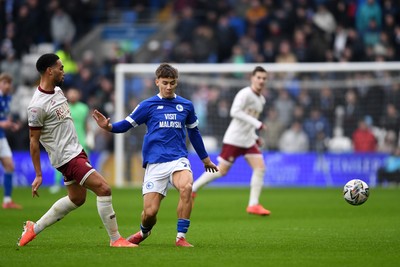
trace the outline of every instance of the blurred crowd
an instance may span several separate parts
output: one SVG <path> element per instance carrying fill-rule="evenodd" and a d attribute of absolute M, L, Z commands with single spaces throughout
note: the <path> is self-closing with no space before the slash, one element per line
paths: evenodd
<path fill-rule="evenodd" d="M 97 108 L 112 117 L 114 112 L 114 68 L 116 63 L 135 63 L 135 57 L 132 51 L 125 51 L 117 46 L 114 56 L 99 63 L 93 51 L 87 50 L 80 59 L 73 56 L 72 49 L 75 43 L 96 25 L 113 21 L 118 16 L 118 10 L 129 10 L 136 18 L 134 23 L 157 21 L 160 17 L 174 19 L 176 23 L 172 34 L 160 42 L 161 53 L 154 53 L 154 57 L 147 63 L 169 62 L 174 63 L 235 63 L 358 62 L 377 62 L 400 61 L 400 2 L 393 0 L 225 0 L 153 0 L 149 1 L 79 0 L 62 1 L 58 0 L 0 0 L 0 71 L 13 74 L 16 94 L 22 88 L 34 88 L 34 82 L 20 78 L 21 60 L 36 44 L 49 43 L 64 63 L 66 75 L 64 89 L 75 88 L 81 90 L 81 101 L 92 109 Z M 341 152 L 349 151 L 390 153 L 399 144 L 400 110 L 400 88 L 396 80 L 400 72 L 376 72 L 372 73 L 341 73 L 289 75 L 271 75 L 271 79 L 287 81 L 277 86 L 270 84 L 263 92 L 268 102 L 262 118 L 267 126 L 267 131 L 260 134 L 265 140 L 264 149 L 289 152 L 324 151 Z M 220 141 L 229 121 L 229 110 L 233 96 L 241 87 L 210 84 L 193 84 L 182 82 L 183 96 L 192 100 L 204 126 L 202 132 Z M 127 109 L 131 110 L 140 100 L 155 92 L 151 78 L 128 77 L 126 81 Z M 97 130 L 93 124 L 88 129 L 93 132 L 93 150 L 112 150 L 112 136 Z M 340 87 L 327 83 L 316 88 L 308 88 L 300 84 L 310 80 L 326 80 L 355 81 L 353 86 Z M 10 136 L 12 149 L 28 149 L 27 128 L 18 137 Z M 231 74 L 228 78 L 247 83 L 247 76 Z M 130 138 L 132 144 L 140 144 L 140 130 Z M 370 82 L 378 79 L 386 83 Z"/>

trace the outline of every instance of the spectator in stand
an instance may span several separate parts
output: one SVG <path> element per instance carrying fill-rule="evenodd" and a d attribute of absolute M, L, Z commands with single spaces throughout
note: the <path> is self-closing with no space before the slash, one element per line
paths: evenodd
<path fill-rule="evenodd" d="M 260 0 L 250 0 L 250 7 L 247 9 L 246 14 L 246 20 L 248 24 L 248 27 L 255 27 L 263 18 L 267 16 L 268 12 L 268 10 L 261 4 Z"/>
<path fill-rule="evenodd" d="M 16 25 L 13 23 L 8 23 L 5 27 L 5 29 L 4 38 L 0 38 L 0 60 L 4 60 L 11 52 L 16 53 L 17 45 L 16 41 L 17 42 L 15 34 L 15 29 Z"/>
<path fill-rule="evenodd" d="M 6 58 L 4 60 L 0 61 L 0 71 L 3 72 L 10 74 L 13 79 L 12 84 L 13 82 L 12 87 L 17 89 L 18 87 L 21 83 L 21 62 L 17 59 L 16 58 L 15 52 L 14 50 L 10 50 L 7 54 Z"/>
<path fill-rule="evenodd" d="M 276 54 L 274 45 L 272 41 L 268 40 L 265 40 L 263 44 L 262 55 L 263 53 L 264 61 L 267 63 L 271 63 L 275 62 L 275 54 Z"/>
<path fill-rule="evenodd" d="M 301 30 L 300 31 L 299 29 L 294 32 L 293 49 L 292 49 L 294 54 L 298 61 L 299 62 L 308 62 L 309 52 L 308 45 L 307 45 L 305 33 Z"/>
<path fill-rule="evenodd" d="M 58 51 L 57 49 L 56 54 L 60 59 L 63 63 L 64 67 L 64 87 L 72 87 L 75 80 L 78 73 L 78 68 L 77 61 L 73 58 L 72 53 L 72 45 L 69 41 L 60 45 Z M 77 87 L 80 88 L 85 88 L 83 87 Z"/>
<path fill-rule="evenodd" d="M 217 51 L 218 57 L 217 61 L 220 63 L 225 62 L 230 58 L 234 44 L 236 43 L 238 38 L 237 37 L 235 30 L 229 23 L 229 17 L 225 15 L 222 15 L 218 20 L 218 24 L 216 29 L 217 45 Z"/>
<path fill-rule="evenodd" d="M 302 123 L 298 121 L 294 121 L 291 125 L 290 128 L 284 131 L 279 141 L 279 148 L 281 152 L 288 153 L 297 153 L 308 152 L 309 148 L 309 143 L 308 138 L 302 127 Z"/>
<path fill-rule="evenodd" d="M 378 185 L 382 185 L 386 182 L 390 182 L 389 183 L 393 182 L 397 185 L 399 185 L 400 183 L 400 147 L 396 147 L 394 151 L 389 157 L 385 159 L 383 166 L 378 169 L 377 175 Z"/>
<path fill-rule="evenodd" d="M 293 112 L 295 105 L 295 103 L 291 98 L 289 94 L 285 89 L 281 88 L 278 93 L 278 97 L 274 103 L 274 107 L 275 107 L 278 113 L 279 120 L 285 127 L 289 126 L 289 125 L 292 120 Z"/>
<path fill-rule="evenodd" d="M 354 132 L 352 136 L 352 140 L 354 147 L 354 152 L 363 152 L 361 153 L 375 152 L 377 149 L 377 140 L 373 133 L 366 122 L 365 119 L 360 119 L 358 122 L 358 126 L 356 130 Z"/>
<path fill-rule="evenodd" d="M 60 5 L 58 1 L 53 1 L 52 4 L 53 4 L 52 9 L 53 14 L 50 21 L 51 37 L 54 44 L 55 44 L 56 50 L 58 49 L 60 45 L 73 42 L 76 32 L 76 27 L 71 18 L 64 10 Z"/>
<path fill-rule="evenodd" d="M 336 60 L 340 60 L 340 59 L 342 56 L 346 47 L 346 43 L 348 35 L 347 30 L 346 28 L 339 24 L 336 28 L 336 29 L 333 40 L 333 50 L 334 56 Z"/>
<path fill-rule="evenodd" d="M 352 1 L 342 0 L 338 0 L 333 7 L 332 12 L 334 16 L 336 21 L 341 23 L 344 28 L 348 28 L 354 25 L 354 20 L 353 22 L 354 17 L 351 10 L 352 10 Z"/>
<path fill-rule="evenodd" d="M 385 101 L 386 105 L 388 104 L 392 104 L 397 108 L 395 109 L 400 110 L 400 84 L 395 82 L 391 84 L 385 94 Z"/>
<path fill-rule="evenodd" d="M 81 67 L 75 79 L 75 74 L 72 79 L 73 81 L 72 85 L 77 88 L 82 88 L 81 91 L 81 97 L 82 101 L 86 103 L 88 102 L 90 97 L 95 95 L 97 90 L 97 84 L 93 78 L 94 78 L 91 68 L 85 67 Z"/>
<path fill-rule="evenodd" d="M 313 107 L 315 106 L 315 104 L 310 94 L 309 90 L 305 89 L 301 89 L 301 90 L 298 94 L 296 104 L 302 106 L 306 115 L 308 115 Z"/>
<path fill-rule="evenodd" d="M 367 47 L 373 47 L 379 43 L 380 30 L 377 25 L 379 25 L 378 24 L 375 18 L 371 18 L 369 21 L 367 28 L 365 29 L 363 35 L 362 33 L 364 45 Z"/>
<path fill-rule="evenodd" d="M 376 27 L 380 30 L 382 23 L 382 11 L 381 7 L 377 1 L 375 0 L 367 0 L 365 1 L 364 1 L 358 6 L 356 16 L 356 25 L 357 31 L 361 34 L 365 33 L 366 29 L 367 30 L 370 23 L 371 19 L 374 19 L 376 23 Z"/>
<path fill-rule="evenodd" d="M 280 122 L 278 118 L 278 114 L 277 110 L 273 107 L 272 107 L 268 110 L 268 114 L 267 117 L 264 121 L 264 125 L 266 126 L 265 130 L 260 132 L 260 137 L 264 140 L 265 144 L 265 148 L 270 151 L 275 151 L 279 150 L 279 140 L 281 136 L 285 129 L 284 125 Z"/>
<path fill-rule="evenodd" d="M 344 135 L 351 138 L 353 133 L 357 127 L 357 123 L 358 121 L 361 117 L 361 109 L 359 105 L 357 95 L 354 90 L 348 90 L 345 95 L 344 112 L 343 119 Z"/>
<path fill-rule="evenodd" d="M 24 4 L 19 7 L 18 16 L 15 21 L 15 41 L 14 45 L 16 49 L 17 58 L 21 58 L 21 56 L 29 52 L 30 47 L 33 43 L 35 30 L 36 24 L 35 26 L 35 21 L 32 21 L 29 15 L 29 10 L 28 5 Z"/>
<path fill-rule="evenodd" d="M 324 4 L 320 3 L 317 7 L 317 9 L 312 19 L 314 24 L 323 31 L 326 35 L 330 37 L 334 32 L 336 28 L 336 21 L 334 17 Z"/>
<path fill-rule="evenodd" d="M 279 45 L 279 51 L 277 55 L 276 56 L 276 63 L 296 63 L 297 61 L 296 55 L 292 52 L 290 44 L 291 43 L 287 40 L 283 40 Z"/>
<path fill-rule="evenodd" d="M 397 145 L 398 147 L 397 134 L 392 130 L 390 130 L 385 133 L 383 141 L 378 143 L 378 147 L 377 151 L 383 153 L 392 154 L 393 152 Z"/>
<path fill-rule="evenodd" d="M 366 61 L 365 57 L 366 52 L 365 51 L 364 44 L 362 39 L 358 33 L 354 28 L 349 28 L 347 29 L 346 48 L 347 48 L 351 50 L 352 56 L 352 61 L 356 61 L 357 62 L 362 61 Z"/>
<path fill-rule="evenodd" d="M 352 152 L 352 143 L 351 139 L 343 135 L 343 129 L 337 126 L 334 130 L 333 138 L 331 138 L 328 142 L 328 150 L 329 152 L 338 153 L 347 153 Z"/>
<path fill-rule="evenodd" d="M 396 56 L 397 59 L 400 60 L 400 25 L 399 25 L 395 27 L 394 38 L 393 38 L 394 40 Z"/>
<path fill-rule="evenodd" d="M 327 119 L 322 115 L 320 110 L 317 108 L 313 108 L 310 113 L 310 116 L 305 120 L 303 124 L 304 130 L 306 133 L 309 139 L 310 148 L 312 151 L 316 151 L 317 146 L 317 141 L 320 140 L 324 139 L 331 136 L 331 127 Z M 316 137 L 320 137 L 319 139 Z M 323 133 L 323 138 L 322 136 Z"/>
<path fill-rule="evenodd" d="M 195 29 L 191 43 L 193 49 L 193 53 L 195 62 L 200 63 L 216 63 L 216 56 L 217 44 L 215 40 L 215 35 L 214 30 L 212 27 L 205 25 L 200 25 Z"/>
<path fill-rule="evenodd" d="M 292 121 L 298 121 L 302 123 L 302 125 L 305 119 L 306 114 L 303 106 L 296 104 L 294 108 L 293 113 Z"/>
<path fill-rule="evenodd" d="M 385 114 L 382 116 L 380 124 L 382 128 L 388 131 L 393 131 L 396 135 L 397 138 L 400 132 L 400 116 L 398 110 L 397 110 L 395 105 L 391 103 L 390 103 L 386 105 L 386 107 Z"/>
<path fill-rule="evenodd" d="M 321 111 L 323 115 L 323 116 L 327 118 L 330 125 L 334 125 L 335 105 L 336 107 L 335 98 L 333 94 L 333 90 L 327 86 L 324 86 L 321 90 L 320 94 L 316 100 L 317 104 L 317 106 Z"/>
<path fill-rule="evenodd" d="M 191 42 L 195 29 L 198 25 L 198 23 L 194 16 L 192 7 L 184 7 L 182 11 L 180 14 L 177 24 L 175 28 L 175 33 L 176 33 L 178 37 L 178 41 L 181 43 L 186 42 Z"/>

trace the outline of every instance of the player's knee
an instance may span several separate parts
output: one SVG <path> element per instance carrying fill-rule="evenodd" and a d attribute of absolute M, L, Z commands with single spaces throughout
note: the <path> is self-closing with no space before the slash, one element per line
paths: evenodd
<path fill-rule="evenodd" d="M 180 195 L 187 196 L 191 196 L 193 183 L 190 182 L 189 184 L 189 182 L 185 184 L 180 187 L 179 190 Z"/>
<path fill-rule="evenodd" d="M 221 176 L 221 177 L 226 175 L 228 171 L 228 169 L 222 168 L 220 168 L 219 172 Z"/>
<path fill-rule="evenodd" d="M 111 194 L 111 188 L 106 182 L 102 182 L 104 183 L 99 184 L 95 190 L 96 195 L 99 196 L 110 196 Z"/>
<path fill-rule="evenodd" d="M 86 195 L 81 195 L 83 196 L 69 196 L 69 197 L 72 203 L 73 202 L 77 207 L 81 206 L 85 203 L 86 199 Z"/>
<path fill-rule="evenodd" d="M 5 172 L 9 173 L 14 172 L 15 168 L 14 169 L 14 164 L 10 163 L 9 164 L 5 164 L 4 167 Z"/>

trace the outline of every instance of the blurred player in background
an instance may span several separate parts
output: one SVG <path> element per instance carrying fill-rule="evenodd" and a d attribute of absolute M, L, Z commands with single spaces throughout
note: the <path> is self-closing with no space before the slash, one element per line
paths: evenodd
<path fill-rule="evenodd" d="M 258 120 L 259 116 L 262 112 L 266 101 L 261 92 L 265 86 L 267 81 L 267 71 L 258 65 L 252 72 L 251 81 L 251 85 L 240 90 L 235 97 L 230 112 L 232 119 L 224 136 L 222 150 L 218 158 L 219 164 L 218 163 L 219 172 L 211 173 L 204 172 L 193 184 L 193 198 L 196 197 L 196 192 L 205 185 L 216 179 L 226 175 L 236 158 L 243 155 L 253 171 L 250 186 L 250 197 L 247 209 L 246 211 L 250 214 L 260 215 L 264 216 L 270 214 L 270 211 L 266 209 L 259 203 L 259 199 L 263 185 L 265 170 L 265 165 L 262 153 L 259 147 L 262 141 L 256 133 L 257 130 L 261 130 L 265 127 L 262 122 Z"/>
<path fill-rule="evenodd" d="M 81 92 L 76 88 L 72 88 L 67 89 L 66 95 L 68 102 L 71 115 L 78 137 L 78 141 L 82 146 L 85 152 L 89 155 L 89 148 L 87 144 L 87 131 L 88 127 L 87 123 L 88 121 L 89 109 L 88 105 L 80 101 L 81 96 Z M 54 185 L 50 187 L 50 193 L 56 193 L 60 191 L 61 187 L 62 174 L 59 171 L 55 170 Z"/>
<path fill-rule="evenodd" d="M 141 124 L 146 124 L 147 130 L 142 147 L 143 166 L 146 170 L 142 190 L 144 203 L 140 231 L 128 238 L 130 242 L 137 244 L 143 241 L 150 235 L 151 231 L 157 220 L 157 215 L 162 200 L 167 194 L 168 185 L 172 184 L 179 192 L 179 200 L 177 210 L 178 215 L 176 245 L 180 247 L 193 247 L 186 240 L 186 234 L 190 225 L 190 217 L 192 206 L 192 198 L 191 198 L 193 179 L 190 163 L 187 158 L 188 152 L 186 145 L 186 130 L 192 144 L 203 163 L 206 171 L 214 172 L 218 170 L 217 166 L 211 161 L 205 149 L 203 141 L 197 126 L 198 122 L 192 102 L 175 94 L 178 83 L 178 71 L 169 64 L 163 63 L 157 68 L 155 83 L 159 89 L 158 94 L 141 102 L 128 117 L 121 121 L 111 124 L 109 119 L 98 111 L 94 111 L 93 117 L 101 128 L 114 133 L 122 133 Z"/>
<path fill-rule="evenodd" d="M 32 185 L 32 197 L 39 196 L 38 190 L 42 183 L 42 179 L 39 141 L 49 154 L 51 164 L 63 174 L 68 195 L 56 201 L 53 205 L 36 223 L 30 221 L 24 222 L 24 230 L 18 242 L 18 246 L 24 246 L 31 241 L 43 230 L 60 220 L 70 212 L 84 204 L 88 188 L 97 195 L 97 206 L 98 212 L 110 238 L 110 247 L 137 247 L 120 236 L 114 210 L 112 204 L 111 190 L 105 179 L 91 166 L 84 150 L 79 141 L 71 116 L 67 100 L 60 87 L 64 79 L 64 71 L 62 63 L 58 56 L 54 54 L 44 54 L 36 61 L 36 67 L 41 76 L 40 83 L 33 96 L 28 108 L 28 121 L 30 129 L 30 152 L 36 175 Z"/>
<path fill-rule="evenodd" d="M 12 85 L 12 78 L 9 74 L 3 73 L 0 76 L 0 160 L 2 165 L 4 169 L 4 194 L 2 206 L 3 209 L 22 209 L 22 206 L 13 202 L 12 199 L 12 193 L 13 185 L 12 181 L 14 170 L 14 162 L 12 156 L 12 152 L 6 138 L 5 130 L 16 131 L 20 129 L 20 124 L 13 122 L 10 115 L 10 108 Z"/>

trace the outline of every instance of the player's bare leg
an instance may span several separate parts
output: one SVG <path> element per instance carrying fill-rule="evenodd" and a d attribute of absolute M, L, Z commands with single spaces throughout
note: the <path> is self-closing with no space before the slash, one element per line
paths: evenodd
<path fill-rule="evenodd" d="M 193 178 L 192 173 L 188 170 L 182 170 L 173 173 L 173 183 L 175 187 L 179 193 L 179 200 L 177 210 L 178 219 L 177 228 L 176 246 L 185 247 L 194 247 L 186 241 L 186 234 L 190 225 L 190 218 L 192 207 L 192 190 Z"/>
<path fill-rule="evenodd" d="M 160 194 L 155 192 L 144 194 L 143 199 L 143 209 L 141 217 L 141 224 L 140 226 L 141 230 L 127 238 L 128 241 L 134 244 L 138 244 L 145 240 L 151 233 L 151 230 L 157 221 L 157 214 L 160 207 L 161 202 L 164 196 Z"/>

